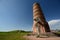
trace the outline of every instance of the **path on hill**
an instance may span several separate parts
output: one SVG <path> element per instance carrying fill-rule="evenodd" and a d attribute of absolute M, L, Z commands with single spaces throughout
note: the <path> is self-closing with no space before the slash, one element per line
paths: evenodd
<path fill-rule="evenodd" d="M 33 36 L 25 36 L 25 38 L 27 38 L 29 40 L 60 40 L 60 37 L 55 37 L 43 38 L 37 38 Z"/>

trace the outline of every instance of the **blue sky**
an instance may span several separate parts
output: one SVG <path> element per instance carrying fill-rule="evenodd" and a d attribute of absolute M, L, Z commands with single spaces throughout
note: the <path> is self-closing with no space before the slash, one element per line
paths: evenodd
<path fill-rule="evenodd" d="M 55 21 L 59 20 L 60 20 L 60 0 L 0 0 L 0 31 L 4 31 L 17 30 L 32 30 L 33 19 L 33 15 L 32 10 L 33 4 L 34 2 L 38 2 L 41 6 L 43 12 L 48 23 L 49 22 L 51 24 L 50 22 L 53 20 L 57 20 Z M 54 27 L 56 28 L 51 28 L 54 29 L 58 29 L 59 27 Z M 60 26 L 60 24 L 58 25 Z M 60 21 L 59 21 L 59 22 L 60 22 Z"/>

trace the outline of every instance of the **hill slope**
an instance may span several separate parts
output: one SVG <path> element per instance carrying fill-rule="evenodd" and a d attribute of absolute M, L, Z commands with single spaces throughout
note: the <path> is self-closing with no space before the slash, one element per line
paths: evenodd
<path fill-rule="evenodd" d="M 0 40 L 26 40 L 26 39 L 22 37 L 28 33 L 29 32 L 22 31 L 16 30 L 18 31 L 14 31 L 6 32 L 0 32 Z"/>

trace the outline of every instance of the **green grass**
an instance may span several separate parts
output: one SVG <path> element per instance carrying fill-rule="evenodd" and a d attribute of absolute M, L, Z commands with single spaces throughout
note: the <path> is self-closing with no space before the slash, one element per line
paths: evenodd
<path fill-rule="evenodd" d="M 22 37 L 27 34 L 28 34 L 28 32 L 20 31 L 13 31 L 9 32 L 0 32 L 0 40 L 26 40 L 26 39 Z"/>
<path fill-rule="evenodd" d="M 54 32 L 55 35 L 59 37 L 60 37 L 60 31 L 56 32 Z"/>

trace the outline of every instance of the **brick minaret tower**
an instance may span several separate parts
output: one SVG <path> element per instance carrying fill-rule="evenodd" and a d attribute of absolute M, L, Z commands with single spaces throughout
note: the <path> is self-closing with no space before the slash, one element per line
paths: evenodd
<path fill-rule="evenodd" d="M 38 3 L 34 3 L 33 6 L 33 31 L 34 35 L 36 33 L 43 33 L 50 32 L 50 29 L 48 24 L 45 19 L 44 14 L 42 12 L 40 5 Z"/>

